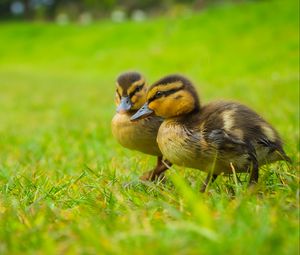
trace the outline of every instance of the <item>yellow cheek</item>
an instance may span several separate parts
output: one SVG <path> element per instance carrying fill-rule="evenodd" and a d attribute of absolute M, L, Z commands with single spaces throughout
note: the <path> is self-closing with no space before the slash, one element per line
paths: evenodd
<path fill-rule="evenodd" d="M 120 104 L 120 99 L 117 93 L 115 96 L 115 104 L 118 105 Z"/>
<path fill-rule="evenodd" d="M 135 94 L 131 99 L 132 104 L 135 104 L 138 100 L 138 98 Z"/>
<path fill-rule="evenodd" d="M 153 110 L 154 111 L 156 115 L 166 118 L 174 117 L 191 112 L 194 109 L 195 105 L 195 101 L 193 97 L 188 92 L 184 91 L 180 91 L 171 96 L 159 98 L 159 99 L 153 101 L 149 104 L 149 108 Z"/>
<path fill-rule="evenodd" d="M 172 114 L 176 116 L 186 113 L 188 113 L 192 111 L 194 107 L 194 103 L 189 101 L 190 102 L 185 102 L 183 101 L 178 104 L 177 103 L 176 109 L 175 107 Z"/>
<path fill-rule="evenodd" d="M 148 105 L 149 109 L 153 110 L 157 116 L 165 117 L 166 113 L 168 109 L 166 108 L 168 108 L 165 101 L 164 102 L 163 98 L 159 98 L 161 99 L 155 99 L 157 100 L 153 101 Z"/>
<path fill-rule="evenodd" d="M 150 102 L 148 106 L 148 108 L 152 110 L 156 113 L 157 113 L 157 109 L 159 108 L 158 105 L 159 107 L 159 102 L 158 101 L 160 100 L 157 100 Z"/>
<path fill-rule="evenodd" d="M 133 103 L 132 109 L 137 109 L 141 108 L 144 103 L 145 103 L 146 99 L 146 97 L 144 93 L 138 93 L 131 98 L 132 105 Z"/>
<path fill-rule="evenodd" d="M 174 105 L 175 107 L 172 108 L 172 114 L 173 116 L 177 116 L 183 114 L 191 112 L 194 109 L 195 105 L 195 100 L 194 98 L 189 92 L 185 91 L 179 91 L 173 95 Z"/>

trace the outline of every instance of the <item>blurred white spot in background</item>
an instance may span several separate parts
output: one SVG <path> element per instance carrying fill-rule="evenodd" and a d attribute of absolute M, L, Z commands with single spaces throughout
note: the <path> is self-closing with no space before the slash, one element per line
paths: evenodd
<path fill-rule="evenodd" d="M 15 15 L 20 15 L 24 13 L 24 10 L 25 8 L 23 3 L 19 1 L 17 1 L 13 2 L 10 6 L 10 11 Z"/>
<path fill-rule="evenodd" d="M 92 14 L 88 12 L 84 12 L 80 14 L 79 19 L 79 23 L 82 25 L 88 25 L 92 23 L 93 19 L 92 15 L 90 15 Z"/>
<path fill-rule="evenodd" d="M 56 17 L 56 23 L 62 26 L 65 25 L 67 25 L 69 22 L 69 18 L 67 14 L 65 13 L 59 13 Z"/>
<path fill-rule="evenodd" d="M 124 11 L 120 10 L 115 10 L 111 13 L 111 17 L 112 21 L 117 22 L 121 22 L 125 21 L 126 17 L 126 15 Z"/>
<path fill-rule="evenodd" d="M 144 11 L 140 10 L 137 10 L 133 11 L 133 12 L 131 16 L 131 19 L 137 22 L 141 22 L 145 20 L 146 19 L 146 15 Z"/>

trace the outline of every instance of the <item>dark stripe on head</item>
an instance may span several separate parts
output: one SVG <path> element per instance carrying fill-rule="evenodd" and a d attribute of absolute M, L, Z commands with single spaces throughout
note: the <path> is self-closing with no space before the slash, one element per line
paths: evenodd
<path fill-rule="evenodd" d="M 166 87 L 171 85 L 174 84 L 175 90 L 174 92 L 171 87 L 170 92 L 170 94 L 174 93 L 179 90 L 185 90 L 189 92 L 193 97 L 195 101 L 195 110 L 199 110 L 200 108 L 200 103 L 198 95 L 196 90 L 191 81 L 186 78 L 183 76 L 176 74 L 172 74 L 174 75 L 169 75 L 161 79 L 153 84 L 149 89 L 148 96 L 150 96 L 150 101 L 160 97 L 164 95 L 157 95 L 158 92 L 164 92 L 159 90 L 153 95 L 151 95 L 151 90 L 154 93 L 156 87 L 162 87 L 162 91 L 164 86 Z M 182 86 L 179 85 L 182 84 Z M 149 97 L 148 100 L 149 102 Z"/>
<path fill-rule="evenodd" d="M 152 97 L 148 99 L 148 103 L 150 103 L 155 100 L 164 96 L 165 96 L 165 97 L 175 93 L 182 89 L 183 88 L 176 88 L 178 89 L 173 89 L 166 91 L 159 91 Z"/>
<path fill-rule="evenodd" d="M 136 87 L 134 91 L 129 94 L 129 96 L 130 98 L 138 92 L 142 90 L 145 84 L 145 83 L 142 84 Z"/>
<path fill-rule="evenodd" d="M 165 85 L 177 82 L 181 82 L 185 85 L 189 85 L 192 86 L 192 84 L 188 79 L 183 76 L 176 74 L 172 74 L 174 75 L 169 75 L 161 79 L 153 84 L 150 88 L 151 89 L 156 86 L 159 85 Z"/>
<path fill-rule="evenodd" d="M 117 82 L 121 88 L 122 87 L 124 91 L 128 91 L 127 90 L 133 83 L 138 81 L 142 79 L 142 75 L 140 73 L 136 72 L 126 72 L 118 76 L 117 81 Z"/>

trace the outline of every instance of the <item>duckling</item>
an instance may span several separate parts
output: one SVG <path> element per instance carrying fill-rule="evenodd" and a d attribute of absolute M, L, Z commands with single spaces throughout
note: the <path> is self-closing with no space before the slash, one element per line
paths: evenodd
<path fill-rule="evenodd" d="M 157 156 L 157 163 L 154 169 L 143 174 L 140 178 L 142 180 L 147 180 L 152 181 L 158 178 L 163 178 L 163 172 L 169 168 L 167 166 L 171 163 L 164 164 L 162 156 L 156 140 L 158 130 L 162 122 L 162 118 L 155 116 L 150 116 L 135 122 L 131 122 L 130 119 L 145 102 L 146 100 L 146 96 L 147 86 L 144 78 L 139 72 L 127 72 L 122 74 L 117 78 L 116 85 L 115 102 L 117 106 L 116 113 L 112 120 L 112 132 L 117 141 L 124 147 L 132 150 L 136 150 L 151 155 Z"/>
<path fill-rule="evenodd" d="M 140 110 L 131 117 L 132 121 L 148 116 L 156 115 L 162 117 L 164 120 L 159 129 L 157 137 L 157 141 L 160 149 L 165 158 L 174 164 L 199 169 L 208 173 L 207 177 L 200 191 L 204 192 L 210 182 L 212 183 L 220 173 L 231 173 L 250 172 L 250 178 L 249 185 L 257 183 L 259 176 L 259 167 L 265 164 L 281 160 L 291 161 L 282 148 L 282 142 L 276 130 L 267 122 L 255 112 L 244 105 L 233 102 L 219 101 L 210 103 L 202 106 L 194 86 L 187 78 L 179 75 L 171 75 L 163 78 L 152 85 L 149 89 L 147 95 L 147 101 Z"/>

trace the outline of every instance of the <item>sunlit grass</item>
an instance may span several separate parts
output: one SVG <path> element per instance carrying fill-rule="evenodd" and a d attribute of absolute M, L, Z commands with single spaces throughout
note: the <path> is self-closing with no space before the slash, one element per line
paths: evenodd
<path fill-rule="evenodd" d="M 120 24 L 113 24 L 107 21 L 86 26 L 72 25 L 62 27 L 52 24 L 1 24 L 0 60 L 0 253 L 15 254 L 33 253 L 48 254 L 103 254 L 286 254 L 297 254 L 299 242 L 299 176 L 298 171 L 299 145 L 298 28 L 298 1 L 264 1 L 232 6 L 223 6 L 176 19 L 161 18 L 140 23 L 127 22 Z M 263 167 L 257 191 L 248 191 L 246 187 L 247 176 L 241 175 L 236 183 L 233 177 L 222 176 L 211 186 L 207 194 L 199 194 L 198 190 L 205 175 L 199 171 L 175 166 L 168 170 L 166 183 L 143 184 L 137 181 L 140 174 L 154 166 L 154 158 L 124 149 L 113 139 L 110 130 L 110 121 L 114 113 L 114 79 L 121 72 L 130 69 L 141 70 L 151 83 L 165 74 L 176 72 L 184 73 L 195 82 L 204 103 L 216 99 L 232 99 L 245 103 L 260 113 L 277 128 L 285 142 L 285 149 L 294 162 L 292 166 L 282 163 Z"/>

